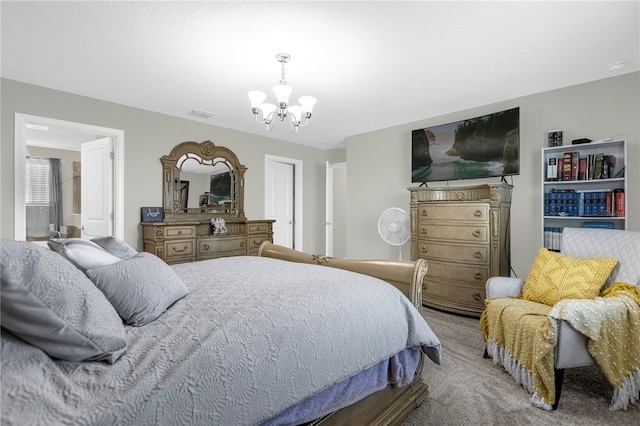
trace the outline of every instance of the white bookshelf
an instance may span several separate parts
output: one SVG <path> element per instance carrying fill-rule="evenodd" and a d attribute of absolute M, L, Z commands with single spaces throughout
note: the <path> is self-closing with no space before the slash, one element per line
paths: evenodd
<path fill-rule="evenodd" d="M 555 250 L 559 249 L 561 229 L 565 227 L 585 227 L 585 225 L 595 227 L 611 227 L 615 229 L 627 229 L 628 200 L 627 169 L 627 145 L 626 140 L 612 140 L 582 144 L 551 147 L 542 149 L 541 175 L 542 179 L 542 238 L 543 246 Z M 580 216 L 563 213 L 547 208 L 548 202 L 548 197 L 553 197 L 554 191 L 571 191 L 582 193 L 573 197 L 588 196 L 587 193 L 609 192 L 617 189 L 624 189 L 624 215 L 617 216 L 614 208 L 613 216 L 593 215 L 584 215 Z M 564 180 L 549 180 L 548 173 L 549 159 L 554 158 L 562 158 L 566 152 L 578 152 L 579 158 L 586 158 L 590 155 L 602 154 L 615 156 L 615 167 L 612 171 L 611 176 L 616 176 L 603 179 Z M 578 213 L 586 213 L 582 211 Z"/>

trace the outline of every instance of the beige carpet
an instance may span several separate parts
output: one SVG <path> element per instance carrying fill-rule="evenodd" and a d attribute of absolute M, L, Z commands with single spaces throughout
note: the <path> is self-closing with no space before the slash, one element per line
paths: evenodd
<path fill-rule="evenodd" d="M 597 367 L 588 367 L 566 370 L 559 408 L 549 412 L 533 407 L 529 402 L 529 396 L 522 386 L 516 384 L 510 375 L 501 367 L 493 364 L 492 360 L 482 358 L 484 348 L 477 319 L 424 308 L 424 315 L 443 345 L 443 363 L 439 366 L 429 361 L 425 362 L 423 376 L 431 391 L 428 399 L 405 420 L 402 426 L 446 425 L 640 425 L 640 402 L 636 402 L 625 411 L 609 411 L 608 407 L 613 390 Z"/>

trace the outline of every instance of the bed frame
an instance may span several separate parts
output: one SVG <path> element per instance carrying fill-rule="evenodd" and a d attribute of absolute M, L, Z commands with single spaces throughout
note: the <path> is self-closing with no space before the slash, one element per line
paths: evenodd
<path fill-rule="evenodd" d="M 265 241 L 261 245 L 258 252 L 259 256 L 303 263 L 315 264 L 347 270 L 379 278 L 392 284 L 408 297 L 414 306 L 422 313 L 422 282 L 428 267 L 427 263 L 423 258 L 413 261 L 391 260 L 354 260 L 335 258 L 325 256 L 308 254 L 294 250 Z M 423 353 L 415 377 L 412 383 L 402 388 L 388 387 L 310 424 L 313 425 L 398 425 L 416 408 L 428 397 L 428 389 L 421 376 L 424 359 Z"/>

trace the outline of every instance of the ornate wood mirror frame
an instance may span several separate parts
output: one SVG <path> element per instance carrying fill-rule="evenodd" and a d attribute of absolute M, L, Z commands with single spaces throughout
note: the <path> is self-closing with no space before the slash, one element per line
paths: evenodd
<path fill-rule="evenodd" d="M 165 213 L 165 220 L 183 220 L 189 216 L 213 214 L 217 217 L 246 220 L 244 209 L 244 175 L 247 168 L 240 163 L 236 155 L 226 147 L 217 146 L 209 140 L 200 143 L 189 141 L 181 143 L 174 147 L 169 155 L 161 156 L 163 171 L 163 206 Z M 186 176 L 199 178 L 203 182 L 191 182 L 187 184 Z M 223 194 L 217 193 L 215 188 L 225 188 Z M 228 197 L 226 193 L 227 187 L 229 191 Z"/>

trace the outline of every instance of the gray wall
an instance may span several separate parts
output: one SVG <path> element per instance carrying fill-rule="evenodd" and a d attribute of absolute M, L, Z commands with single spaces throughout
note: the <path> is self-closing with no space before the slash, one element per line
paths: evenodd
<path fill-rule="evenodd" d="M 611 137 L 628 139 L 628 229 L 640 231 L 640 169 L 639 126 L 640 72 L 624 75 L 497 103 L 351 137 L 347 139 L 348 186 L 347 225 L 347 256 L 363 258 L 397 258 L 397 247 L 387 246 L 377 233 L 377 220 L 382 210 L 394 206 L 409 210 L 409 193 L 406 188 L 416 184 L 411 184 L 411 130 L 452 122 L 520 106 L 520 174 L 514 177 L 511 216 L 512 265 L 518 276 L 525 277 L 538 248 L 542 245 L 541 184 L 541 148 L 547 147 L 546 130 L 563 128 L 565 145 L 574 139 L 585 137 L 594 140 Z M 430 186 L 461 186 L 500 181 L 480 179 L 435 183 Z M 409 258 L 410 249 L 408 244 L 403 249 L 403 258 Z"/>
<path fill-rule="evenodd" d="M 264 154 L 304 160 L 304 251 L 324 253 L 325 162 L 347 161 L 346 256 L 353 258 L 398 258 L 398 249 L 383 242 L 377 233 L 377 219 L 384 209 L 394 206 L 408 210 L 411 154 L 410 138 L 411 130 L 469 118 L 518 106 L 521 114 L 520 145 L 520 175 L 513 177 L 514 186 L 511 225 L 513 266 L 518 276 L 525 276 L 542 241 L 541 222 L 541 148 L 546 146 L 545 132 L 550 129 L 563 128 L 565 141 L 583 137 L 598 139 L 609 137 L 626 138 L 628 142 L 628 228 L 640 231 L 640 169 L 639 126 L 640 72 L 620 76 L 448 114 L 348 138 L 346 150 L 324 151 L 227 129 L 8 80 L 2 80 L 2 119 L 1 176 L 2 204 L 0 208 L 2 238 L 13 238 L 13 152 L 14 112 L 23 113 L 125 130 L 125 240 L 140 248 L 139 223 L 139 207 L 161 204 L 161 168 L 159 158 L 180 142 L 187 140 L 203 141 L 208 139 L 233 149 L 247 167 L 246 210 L 248 218 L 262 218 L 264 210 Z M 479 184 L 484 180 L 448 182 L 450 186 Z M 409 245 L 403 247 L 403 258 L 409 258 Z"/>
<path fill-rule="evenodd" d="M 14 169 L 13 165 L 14 137 L 14 113 L 20 113 L 124 130 L 125 134 L 124 153 L 124 173 L 125 179 L 124 204 L 125 208 L 124 235 L 126 241 L 135 247 L 142 248 L 140 232 L 140 207 L 162 205 L 161 164 L 159 159 L 179 143 L 190 140 L 200 142 L 207 140 L 232 149 L 248 169 L 246 173 L 245 212 L 249 219 L 259 219 L 264 217 L 264 173 L 265 154 L 303 160 L 304 203 L 303 208 L 303 250 L 315 253 L 324 253 L 325 161 L 343 157 L 344 153 L 321 150 L 250 134 L 226 129 L 200 122 L 165 115 L 6 79 L 1 79 L 1 179 L 2 203 L 0 207 L 1 221 L 0 234 L 2 238 L 14 238 Z"/>

